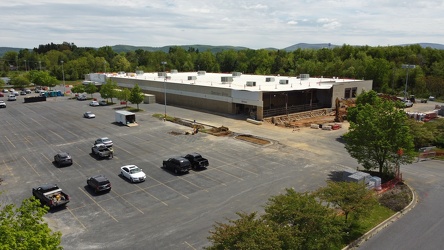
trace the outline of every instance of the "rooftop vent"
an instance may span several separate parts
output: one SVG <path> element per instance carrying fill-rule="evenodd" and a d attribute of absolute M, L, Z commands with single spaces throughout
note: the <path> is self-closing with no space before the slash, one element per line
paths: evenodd
<path fill-rule="evenodd" d="M 235 77 L 239 77 L 243 74 L 240 72 L 232 72 L 232 76 Z"/>
<path fill-rule="evenodd" d="M 166 72 L 158 72 L 158 77 L 166 77 Z"/>
<path fill-rule="evenodd" d="M 188 80 L 196 80 L 197 78 L 197 76 L 188 76 Z"/>
<path fill-rule="evenodd" d="M 264 81 L 269 82 L 274 82 L 275 80 L 275 78 L 273 77 L 266 77 L 266 80 Z"/>
<path fill-rule="evenodd" d="M 299 78 L 302 80 L 308 80 L 310 77 L 310 75 L 308 74 L 300 74 Z"/>
<path fill-rule="evenodd" d="M 178 72 L 178 70 L 177 69 L 173 69 L 169 72 L 171 72 L 171 74 L 177 74 Z"/>
<path fill-rule="evenodd" d="M 144 73 L 145 72 L 141 70 L 137 70 L 136 73 L 136 75 L 143 75 Z"/>
<path fill-rule="evenodd" d="M 206 73 L 206 71 L 199 71 L 198 70 L 197 75 L 205 75 Z"/>
<path fill-rule="evenodd" d="M 224 76 L 226 77 L 221 77 L 221 82 L 224 83 L 228 83 L 233 82 L 233 77 L 231 76 Z"/>

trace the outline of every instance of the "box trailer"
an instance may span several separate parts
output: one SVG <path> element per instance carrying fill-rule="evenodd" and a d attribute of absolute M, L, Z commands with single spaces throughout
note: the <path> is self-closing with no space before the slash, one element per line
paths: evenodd
<path fill-rule="evenodd" d="M 116 111 L 115 114 L 115 121 L 116 123 L 128 126 L 133 126 L 137 125 L 135 113 L 134 113 L 127 111 Z"/>

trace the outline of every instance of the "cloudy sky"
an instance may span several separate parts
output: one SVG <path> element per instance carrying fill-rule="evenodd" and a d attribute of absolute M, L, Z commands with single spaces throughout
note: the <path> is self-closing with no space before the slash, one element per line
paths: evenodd
<path fill-rule="evenodd" d="M 192 44 L 241 46 L 257 49 L 271 47 L 281 49 L 299 43 L 321 43 L 380 46 L 425 42 L 444 44 L 444 1 L 438 0 L 415 1 L 411 0 L 279 0 L 199 0 L 76 0 L 15 0 L 0 2 L 0 47 L 33 48 L 41 44 L 69 42 L 81 47 L 94 47 L 111 46 L 121 44 L 139 46 L 194 45 Z"/>

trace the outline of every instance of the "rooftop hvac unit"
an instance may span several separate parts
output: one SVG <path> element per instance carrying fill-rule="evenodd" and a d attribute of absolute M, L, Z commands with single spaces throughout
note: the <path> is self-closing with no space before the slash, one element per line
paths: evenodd
<path fill-rule="evenodd" d="M 166 81 L 167 80 L 170 80 L 171 78 L 171 76 L 165 76 Z"/>
<path fill-rule="evenodd" d="M 205 75 L 206 73 L 206 71 L 198 71 L 197 74 L 200 75 Z"/>
<path fill-rule="evenodd" d="M 256 86 L 256 82 L 254 81 L 247 81 L 246 84 L 246 86 Z"/>
<path fill-rule="evenodd" d="M 266 77 L 266 82 L 274 82 L 275 80 L 275 78 L 273 77 Z"/>
<path fill-rule="evenodd" d="M 158 72 L 158 77 L 166 77 L 166 72 Z"/>
<path fill-rule="evenodd" d="M 145 72 L 141 70 L 137 70 L 136 73 L 136 75 L 143 75 L 144 73 Z"/>
<path fill-rule="evenodd" d="M 240 72 L 232 72 L 232 76 L 235 77 L 239 77 L 243 74 Z"/>
<path fill-rule="evenodd" d="M 198 78 L 195 76 L 188 76 L 188 80 L 195 80 Z"/>
<path fill-rule="evenodd" d="M 302 80 L 308 80 L 310 77 L 310 75 L 308 74 L 300 74 L 299 78 Z"/>
<path fill-rule="evenodd" d="M 221 77 L 221 82 L 224 83 L 228 83 L 233 82 L 233 77 L 232 76 L 226 77 L 228 76 L 224 77 Z"/>
<path fill-rule="evenodd" d="M 178 70 L 177 69 L 173 69 L 169 72 L 171 72 L 171 74 L 177 74 L 178 72 Z"/>
<path fill-rule="evenodd" d="M 280 81 L 279 79 L 279 84 L 288 84 L 289 82 L 289 80 L 287 80 L 281 79 Z"/>

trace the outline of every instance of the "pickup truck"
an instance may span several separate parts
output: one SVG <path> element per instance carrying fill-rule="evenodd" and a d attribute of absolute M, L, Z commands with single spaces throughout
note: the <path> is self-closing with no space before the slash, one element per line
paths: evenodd
<path fill-rule="evenodd" d="M 184 156 L 191 164 L 192 169 L 200 169 L 207 168 L 209 165 L 209 161 L 205 158 L 204 158 L 198 153 L 191 153 Z"/>
<path fill-rule="evenodd" d="M 32 191 L 33 196 L 37 199 L 39 199 L 42 205 L 45 205 L 51 208 L 57 207 L 64 206 L 68 203 L 69 203 L 70 199 L 69 195 L 65 193 L 55 184 L 46 184 L 38 187 L 33 188 Z"/>
<path fill-rule="evenodd" d="M 113 149 L 112 147 L 108 147 L 104 144 L 102 144 L 98 143 L 100 144 L 95 144 L 91 149 L 92 154 L 98 156 L 102 158 L 104 158 L 108 157 L 108 158 L 113 156 Z"/>

